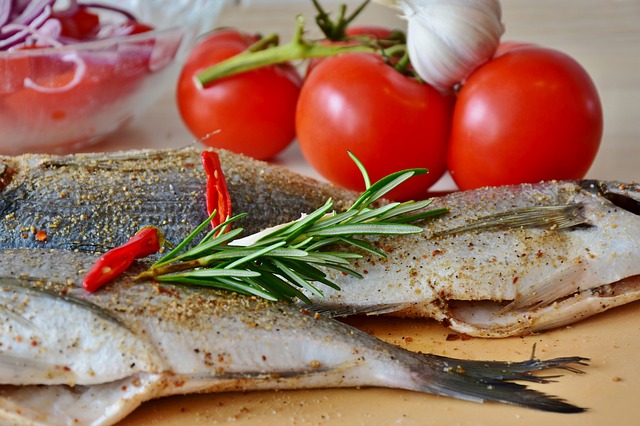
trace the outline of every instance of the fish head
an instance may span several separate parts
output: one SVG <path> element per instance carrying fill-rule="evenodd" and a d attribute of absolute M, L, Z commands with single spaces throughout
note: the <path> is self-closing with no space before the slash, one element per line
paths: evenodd
<path fill-rule="evenodd" d="M 448 306 L 448 319 L 458 330 L 469 334 L 490 337 L 502 337 L 514 334 L 526 334 L 564 326 L 605 311 L 640 299 L 640 184 L 593 180 L 584 180 L 577 183 L 579 190 L 566 200 L 580 204 L 585 223 L 560 231 L 546 232 L 544 234 L 562 236 L 562 249 L 558 252 L 568 260 L 550 271 L 541 272 L 528 281 L 526 273 L 518 283 L 514 299 L 470 301 L 454 300 Z M 536 267 L 530 266 L 530 270 L 534 271 Z"/>

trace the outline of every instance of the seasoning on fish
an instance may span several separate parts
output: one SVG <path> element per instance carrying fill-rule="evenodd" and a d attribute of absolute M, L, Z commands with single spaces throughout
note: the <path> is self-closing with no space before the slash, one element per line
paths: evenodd
<path fill-rule="evenodd" d="M 372 244 L 386 250 L 388 257 L 382 261 L 366 254 L 352 265 L 356 271 L 366 271 L 366 278 L 361 280 L 328 271 L 326 276 L 340 287 L 340 291 L 326 290 L 323 298 L 312 297 L 317 311 L 340 315 L 385 313 L 398 316 L 434 318 L 460 333 L 480 337 L 502 337 L 527 334 L 566 325 L 640 298 L 640 185 L 595 181 L 551 182 L 491 188 L 455 193 L 435 199 L 430 208 L 447 207 L 449 214 L 423 223 L 425 233 L 394 237 L 379 236 Z"/>
<path fill-rule="evenodd" d="M 527 387 L 520 382 L 547 383 L 550 376 L 537 376 L 534 372 L 555 369 L 573 370 L 588 361 L 580 356 L 545 360 L 531 359 L 522 362 L 472 361 L 412 352 L 381 341 L 352 327 L 328 318 L 306 314 L 294 305 L 267 301 L 212 289 L 156 284 L 132 285 L 132 275 L 141 271 L 145 265 L 138 265 L 98 292 L 90 294 L 73 283 L 80 282 L 81 272 L 94 263 L 98 255 L 60 250 L 18 249 L 0 251 L 0 423 L 42 425 L 111 425 L 122 419 L 144 401 L 168 395 L 236 390 L 287 389 L 372 386 L 396 388 L 463 399 L 476 402 L 493 401 L 560 413 L 580 413 L 583 408 Z"/>
<path fill-rule="evenodd" d="M 200 156 L 201 149 L 187 148 L 179 150 L 141 150 L 112 153 L 79 154 L 64 156 L 29 154 L 12 157 L 0 156 L 0 248 L 60 248 L 75 250 L 104 252 L 124 243 L 143 226 L 152 224 L 162 229 L 168 242 L 178 243 L 208 217 L 206 209 L 206 176 Z M 249 233 L 299 218 L 301 214 L 313 211 L 332 197 L 337 209 L 347 208 L 358 194 L 294 173 L 283 168 L 224 151 L 217 151 L 236 215 L 246 212 L 251 219 L 238 222 Z M 31 235 L 24 239 L 23 232 L 32 228 L 47 229 L 47 241 L 39 242 Z"/>
<path fill-rule="evenodd" d="M 390 174 L 371 184 L 367 172 L 359 161 L 353 157 L 363 172 L 367 187 L 350 208 L 343 212 L 333 211 L 333 203 L 330 199 L 321 207 L 297 220 L 242 238 L 235 238 L 244 230 L 240 227 L 222 235 L 217 228 L 224 229 L 239 216 L 218 225 L 194 247 L 183 251 L 181 247 L 188 247 L 205 224 L 201 225 L 174 249 L 156 262 L 141 276 L 167 282 L 180 283 L 187 285 L 201 285 L 236 291 L 244 294 L 291 302 L 295 299 L 310 303 L 301 288 L 321 297 L 323 293 L 315 286 L 319 283 L 338 289 L 318 267 L 335 270 L 362 278 L 361 274 L 350 269 L 350 261 L 360 258 L 360 254 L 351 252 L 348 248 L 356 248 L 383 258 L 387 255 L 366 242 L 360 237 L 375 235 L 399 235 L 423 232 L 422 228 L 411 223 L 421 219 L 430 218 L 446 213 L 446 209 L 427 209 L 432 200 L 397 202 L 374 206 L 383 196 L 414 176 L 425 173 L 426 169 L 410 169 Z M 326 247 L 340 245 L 344 250 L 335 251 Z"/>
<path fill-rule="evenodd" d="M 386 261 L 367 256 L 354 265 L 366 278 L 354 280 L 337 275 L 340 292 L 327 291 L 324 298 L 315 300 L 318 310 L 326 309 L 336 314 L 383 313 L 434 318 L 463 334 L 485 337 L 521 335 L 562 326 L 640 298 L 640 187 L 636 184 L 599 181 L 577 181 L 488 188 L 451 194 L 435 199 L 431 208 L 446 207 L 450 214 L 424 224 L 425 233 L 417 236 L 379 237 L 371 241 L 390 255 Z M 123 243 L 144 224 L 155 224 L 162 228 L 169 243 L 180 241 L 207 218 L 204 206 L 205 174 L 199 160 L 199 150 L 192 148 L 183 150 L 133 151 L 109 154 L 87 154 L 59 157 L 32 155 L 0 158 L 0 248 L 40 247 L 103 252 Z M 224 151 L 218 152 L 236 214 L 247 213 L 247 217 L 236 224 L 250 233 L 299 218 L 302 213 L 312 212 L 331 198 L 338 210 L 345 210 L 355 201 L 357 194 L 299 175 L 281 168 Z M 47 229 L 47 240 L 37 241 L 30 229 Z"/>

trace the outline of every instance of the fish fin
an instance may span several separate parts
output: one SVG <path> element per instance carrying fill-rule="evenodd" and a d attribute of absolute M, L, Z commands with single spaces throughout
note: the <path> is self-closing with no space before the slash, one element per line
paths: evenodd
<path fill-rule="evenodd" d="M 513 381 L 523 381 L 541 383 L 549 383 L 552 379 L 560 376 L 536 376 L 531 373 L 557 368 L 575 372 L 580 372 L 570 364 L 586 365 L 588 359 L 580 357 L 563 357 L 546 360 L 532 359 L 520 362 L 482 361 L 462 360 L 433 355 L 423 355 L 431 368 L 441 373 L 437 378 L 430 377 L 425 380 L 424 387 L 419 390 L 471 401 L 480 402 L 490 401 L 505 403 L 545 411 L 563 413 L 576 413 L 583 412 L 587 409 L 572 404 L 561 398 L 536 390 Z"/>
<path fill-rule="evenodd" d="M 26 386 L 0 386 L 0 424 L 5 420 L 11 420 L 13 424 L 47 425 L 76 424 L 114 424 L 130 413 L 144 401 L 155 397 L 155 389 L 160 376 L 150 375 L 136 375 L 114 382 L 91 386 L 76 386 L 56 385 L 40 386 L 36 385 Z"/>
<path fill-rule="evenodd" d="M 356 315 L 381 315 L 399 311 L 407 308 L 413 304 L 409 303 L 396 303 L 369 305 L 354 306 L 350 305 L 338 305 L 320 302 L 315 302 L 310 305 L 305 305 L 305 309 L 319 314 L 326 315 L 332 318 L 344 317 Z"/>
<path fill-rule="evenodd" d="M 3 379 L 4 383 L 11 382 L 13 377 L 19 372 L 20 377 L 39 377 L 45 372 L 60 372 L 57 374 L 62 374 L 66 373 L 57 366 L 51 364 L 27 357 L 20 357 L 4 353 L 0 353 L 0 375 Z M 72 373 L 68 371 L 69 381 L 75 379 Z"/>
<path fill-rule="evenodd" d="M 578 203 L 569 205 L 539 206 L 508 211 L 486 216 L 480 217 L 464 225 L 457 227 L 444 230 L 433 234 L 434 237 L 438 237 L 467 232 L 471 231 L 501 229 L 518 228 L 545 227 L 559 229 L 564 229 L 587 224 L 586 218 L 582 215 L 583 205 Z"/>
<path fill-rule="evenodd" d="M 0 290 L 5 289 L 11 289 L 23 293 L 30 293 L 39 297 L 47 297 L 54 300 L 61 300 L 90 311 L 102 318 L 112 323 L 124 328 L 129 329 L 129 327 L 118 317 L 107 310 L 94 303 L 91 303 L 88 299 L 84 299 L 75 296 L 71 293 L 64 294 L 60 292 L 49 289 L 41 285 L 41 280 L 35 277 L 24 276 L 19 278 L 11 276 L 0 275 Z M 22 319 L 15 318 L 25 325 L 32 323 L 22 316 Z M 2 303 L 0 299 L 0 309 L 9 310 Z M 13 313 L 17 316 L 20 315 Z"/>
<path fill-rule="evenodd" d="M 569 285 L 566 283 L 576 282 L 580 282 L 580 275 L 584 273 L 584 269 L 576 267 L 562 272 L 561 276 L 557 274 L 552 275 L 546 279 L 539 282 L 526 288 L 523 292 L 518 294 L 513 301 L 505 306 L 501 311 L 501 313 L 509 312 L 521 309 L 528 309 L 547 306 L 580 290 L 578 286 Z"/>
<path fill-rule="evenodd" d="M 0 313 L 4 314 L 7 318 L 19 324 L 23 327 L 29 329 L 37 330 L 33 322 L 21 315 L 13 311 L 10 306 L 6 305 L 0 300 Z"/>

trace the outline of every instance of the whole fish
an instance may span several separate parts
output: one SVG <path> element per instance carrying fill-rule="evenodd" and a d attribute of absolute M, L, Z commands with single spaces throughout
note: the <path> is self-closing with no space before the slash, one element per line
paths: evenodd
<path fill-rule="evenodd" d="M 522 335 L 564 325 L 640 298 L 640 199 L 638 185 L 595 181 L 582 181 L 499 187 L 456 193 L 434 199 L 433 208 L 447 207 L 449 214 L 424 223 L 425 234 L 377 238 L 375 244 L 389 254 L 386 261 L 367 255 L 355 266 L 366 278 L 357 280 L 341 274 L 329 275 L 342 288 L 338 293 L 327 288 L 324 298 L 316 298 L 314 309 L 338 315 L 386 313 L 403 316 L 432 317 L 462 334 L 485 337 Z M 32 155 L 0 158 L 0 248 L 34 247 L 94 251 L 104 251 L 125 241 L 143 225 L 159 225 L 170 242 L 178 242 L 207 217 L 204 207 L 205 178 L 196 148 L 179 150 L 135 151 L 107 154 L 87 154 L 59 157 Z M 248 212 L 248 216 L 240 225 L 250 232 L 291 220 L 318 208 L 331 196 L 339 210 L 348 206 L 357 197 L 354 193 L 298 175 L 283 168 L 219 150 L 235 213 Z"/>
<path fill-rule="evenodd" d="M 100 292 L 89 294 L 77 285 L 83 272 L 96 260 L 96 255 L 60 250 L 19 249 L 0 251 L 0 423 L 39 425 L 108 425 L 119 421 L 144 401 L 167 395 L 237 390 L 375 386 L 397 388 L 481 402 L 494 401 L 554 412 L 576 413 L 584 410 L 563 400 L 528 388 L 518 381 L 546 383 L 551 376 L 535 376 L 533 372 L 557 368 L 576 371 L 572 364 L 585 365 L 586 358 L 572 357 L 516 362 L 470 361 L 412 352 L 381 341 L 348 325 L 301 310 L 292 304 L 276 303 L 213 290 L 133 281 L 128 274 Z"/>

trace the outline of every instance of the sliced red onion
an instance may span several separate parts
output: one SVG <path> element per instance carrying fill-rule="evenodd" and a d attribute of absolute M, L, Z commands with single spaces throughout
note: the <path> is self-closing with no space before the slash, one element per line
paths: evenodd
<path fill-rule="evenodd" d="M 59 21 L 55 20 L 48 20 L 42 27 L 36 30 L 21 24 L 9 24 L 4 27 L 8 30 L 14 30 L 24 32 L 28 34 L 28 38 L 31 42 L 30 45 L 34 45 L 42 47 L 63 47 L 62 43 L 58 41 L 61 28 Z M 8 50 L 14 50 L 21 47 L 24 47 L 23 44 L 16 44 Z"/>
<path fill-rule="evenodd" d="M 37 20 L 42 18 L 42 16 L 46 13 L 49 17 L 51 14 L 52 7 L 56 0 L 31 0 L 22 11 L 17 6 L 15 10 L 22 12 L 20 14 L 12 19 L 12 23 L 28 25 Z"/>
<path fill-rule="evenodd" d="M 8 22 L 12 12 L 13 6 L 13 1 L 11 0 L 0 0 L 0 28 L 6 24 Z"/>
<path fill-rule="evenodd" d="M 67 8 L 62 10 L 55 10 L 54 12 L 55 16 L 60 17 L 69 17 L 74 15 L 78 11 L 79 7 L 79 6 L 76 0 L 70 0 Z"/>
<path fill-rule="evenodd" d="M 56 37 L 61 43 L 74 42 L 74 40 L 65 40 L 60 38 L 60 31 L 56 30 L 61 26 L 55 16 L 62 17 L 73 16 L 77 11 L 79 7 L 107 10 L 121 14 L 126 20 L 137 22 L 137 18 L 127 11 L 115 6 L 97 3 L 79 3 L 75 0 L 68 0 L 68 6 L 63 10 L 52 10 L 57 0 L 0 0 L 0 50 L 6 50 L 20 46 L 31 45 L 29 38 L 36 39 L 35 34 L 41 31 L 51 37 Z M 128 35 L 132 31 L 129 26 L 101 24 L 105 28 L 101 28 L 96 39 L 100 39 Z M 43 41 L 42 36 L 38 40 Z"/>
<path fill-rule="evenodd" d="M 61 60 L 67 62 L 73 62 L 76 66 L 74 75 L 71 81 L 63 86 L 57 87 L 50 87 L 42 86 L 36 83 L 29 77 L 25 78 L 23 83 L 24 87 L 29 88 L 44 93 L 57 93 L 64 92 L 74 87 L 80 83 L 86 72 L 87 65 L 74 51 L 61 56 Z"/>
<path fill-rule="evenodd" d="M 5 49 L 20 43 L 24 41 L 29 34 L 29 30 L 20 30 L 12 29 L 11 24 L 26 26 L 31 29 L 39 29 L 51 16 L 51 6 L 54 0 L 35 0 L 30 3 L 22 10 L 18 7 L 14 7 L 13 11 L 10 15 L 9 21 L 0 29 L 0 49 Z"/>

